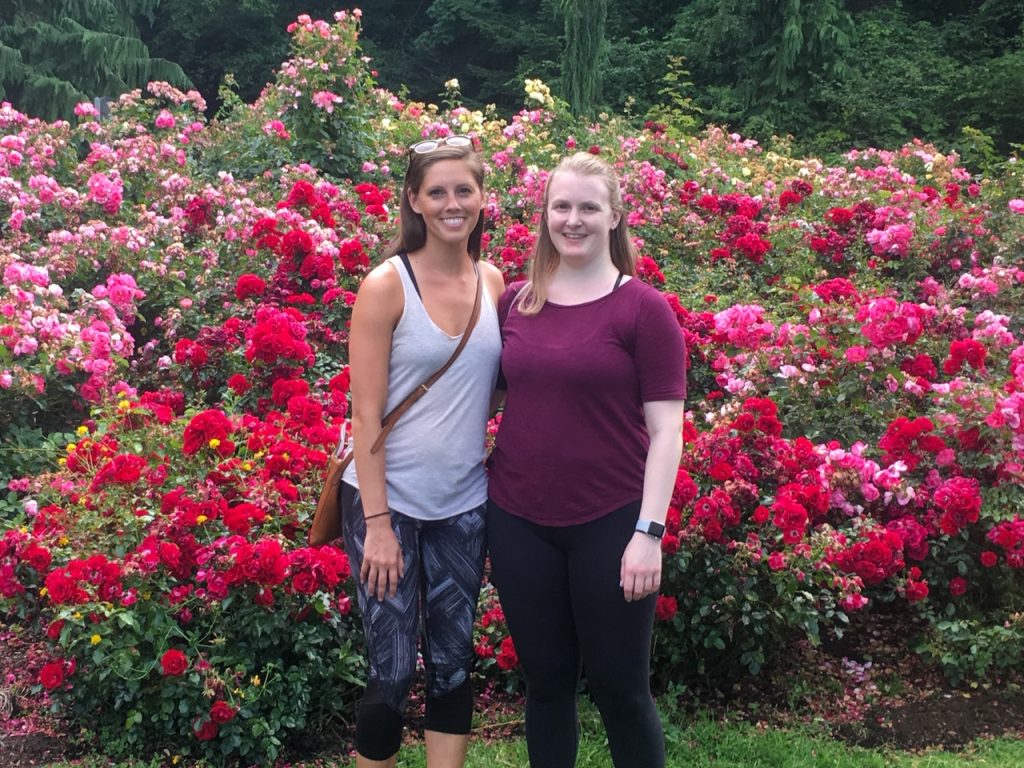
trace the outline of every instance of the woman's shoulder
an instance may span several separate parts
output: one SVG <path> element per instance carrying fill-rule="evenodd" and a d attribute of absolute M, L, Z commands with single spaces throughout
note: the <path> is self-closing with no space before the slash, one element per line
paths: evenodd
<path fill-rule="evenodd" d="M 623 284 L 620 289 L 621 293 L 638 307 L 648 307 L 652 305 L 656 306 L 660 309 L 661 304 L 667 304 L 664 293 L 635 276 Z"/>
<path fill-rule="evenodd" d="M 501 295 L 498 304 L 499 318 L 503 326 L 516 299 L 523 287 L 527 284 L 527 280 L 519 280 L 506 285 Z"/>
<path fill-rule="evenodd" d="M 495 304 L 497 304 L 505 289 L 504 277 L 499 269 L 494 265 L 489 262 L 481 260 L 479 264 L 480 273 L 484 284 L 488 290 Z"/>
<path fill-rule="evenodd" d="M 503 301 L 510 301 L 514 299 L 528 282 L 526 279 L 512 281 L 505 286 L 501 297 Z"/>
<path fill-rule="evenodd" d="M 397 308 L 399 314 L 404 304 L 404 292 L 401 277 L 390 258 L 374 267 L 363 279 L 357 292 L 357 301 L 364 298 L 364 303 L 382 304 L 384 307 Z"/>

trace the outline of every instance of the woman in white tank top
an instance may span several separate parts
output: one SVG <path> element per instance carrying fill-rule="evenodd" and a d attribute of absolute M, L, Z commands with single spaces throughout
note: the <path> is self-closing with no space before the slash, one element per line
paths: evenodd
<path fill-rule="evenodd" d="M 472 710 L 469 676 L 473 660 L 472 629 L 484 558 L 486 483 L 483 464 L 485 436 L 501 347 L 495 306 L 505 284 L 499 270 L 480 259 L 484 198 L 482 160 L 468 137 L 454 136 L 421 142 L 411 147 L 400 207 L 400 233 L 390 245 L 388 259 L 365 277 L 354 306 L 349 343 L 355 457 L 344 478 L 342 500 L 346 547 L 358 578 L 357 592 L 367 638 L 370 676 L 357 719 L 356 747 L 358 768 L 396 765 L 406 698 L 415 673 L 420 630 L 427 679 L 426 739 L 428 768 L 460 768 L 464 765 Z M 380 433 L 383 416 L 448 359 L 465 330 L 481 285 L 481 313 L 467 344 L 451 368 L 403 415 L 376 454 L 370 450 Z"/>

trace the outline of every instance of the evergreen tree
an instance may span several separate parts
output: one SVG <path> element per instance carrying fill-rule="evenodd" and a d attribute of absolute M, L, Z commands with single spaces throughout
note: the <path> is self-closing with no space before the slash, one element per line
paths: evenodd
<path fill-rule="evenodd" d="M 161 0 L 6 0 L 0 8 L 0 99 L 10 100 L 19 110 L 48 120 L 71 117 L 75 104 L 99 96 L 115 96 L 154 80 L 164 80 L 187 88 L 191 83 L 178 65 L 165 60 L 151 58 L 140 37 L 135 18 L 150 18 Z"/>
<path fill-rule="evenodd" d="M 759 83 L 750 83 L 747 94 L 748 103 L 763 105 L 782 96 L 806 97 L 815 77 L 841 80 L 851 71 L 844 60 L 853 40 L 853 24 L 849 13 L 843 9 L 844 0 L 759 0 L 753 30 L 755 43 L 754 56 L 757 69 L 765 74 Z"/>
<path fill-rule="evenodd" d="M 605 45 L 605 29 L 608 9 L 607 0 L 560 0 L 560 9 L 565 17 L 565 46 L 562 57 L 562 93 L 575 115 L 585 115 L 592 112 L 600 96 L 601 84 L 601 61 Z"/>
<path fill-rule="evenodd" d="M 445 81 L 457 77 L 467 106 L 481 106 L 492 103 L 510 112 L 523 106 L 523 78 L 539 77 L 550 83 L 557 77 L 558 37 L 551 34 L 557 0 L 434 0 L 425 4 L 428 27 L 417 27 L 424 18 L 416 17 L 405 34 L 383 35 L 365 15 L 366 33 L 376 45 L 366 47 L 381 69 L 381 82 L 392 87 L 397 83 L 407 85 L 412 99 L 435 100 Z M 386 45 L 403 45 L 395 61 L 390 61 Z"/>

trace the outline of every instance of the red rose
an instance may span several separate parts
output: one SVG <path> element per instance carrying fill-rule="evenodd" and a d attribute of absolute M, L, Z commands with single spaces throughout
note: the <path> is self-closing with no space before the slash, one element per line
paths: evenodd
<path fill-rule="evenodd" d="M 240 301 L 252 296 L 262 296 L 266 289 L 266 284 L 264 280 L 257 275 L 248 273 L 240 276 L 236 282 L 235 291 L 236 298 Z"/>
<path fill-rule="evenodd" d="M 65 665 L 64 661 L 58 660 L 47 664 L 40 670 L 40 682 L 45 689 L 49 690 L 53 690 L 65 682 Z"/>
<path fill-rule="evenodd" d="M 175 649 L 170 649 L 164 653 L 161 659 L 161 663 L 162 673 L 166 676 L 180 676 L 188 669 L 188 659 L 182 651 Z"/>
<path fill-rule="evenodd" d="M 507 671 L 515 668 L 518 664 L 519 660 L 511 637 L 505 637 L 501 644 L 500 650 L 497 656 L 497 665 L 503 670 Z"/>
<path fill-rule="evenodd" d="M 224 524 L 231 532 L 241 535 L 247 535 L 250 529 L 249 507 L 254 506 L 246 503 L 229 509 L 223 515 Z"/>
<path fill-rule="evenodd" d="M 908 580 L 905 591 L 906 599 L 910 602 L 916 602 L 925 599 L 929 593 L 928 583 L 924 581 L 918 581 Z"/>
<path fill-rule="evenodd" d="M 42 572 L 48 569 L 52 562 L 52 557 L 50 552 L 45 548 L 36 544 L 30 544 L 22 553 L 22 559 L 31 567 L 37 571 Z"/>
<path fill-rule="evenodd" d="M 949 582 L 948 586 L 950 594 L 954 597 L 960 597 L 966 593 L 968 586 L 967 580 L 959 576 L 951 579 Z"/>
<path fill-rule="evenodd" d="M 734 470 L 732 466 L 726 462 L 717 462 L 709 468 L 708 473 L 711 478 L 717 481 L 722 482 L 731 479 L 734 474 Z"/>
<path fill-rule="evenodd" d="M 479 658 L 485 659 L 494 658 L 495 655 L 493 646 L 488 643 L 486 639 L 480 642 L 474 649 L 476 654 Z"/>
<path fill-rule="evenodd" d="M 241 374 L 235 374 L 227 379 L 227 385 L 235 394 L 240 395 L 244 394 L 251 386 L 245 376 Z"/>
<path fill-rule="evenodd" d="M 219 725 L 211 720 L 207 720 L 201 723 L 197 721 L 193 726 L 194 733 L 197 739 L 201 741 L 210 741 L 218 735 Z"/>
<path fill-rule="evenodd" d="M 292 580 L 292 586 L 295 592 L 299 594 L 308 595 L 316 591 L 318 584 L 318 580 L 314 574 L 308 571 L 303 571 L 293 575 Z"/>
<path fill-rule="evenodd" d="M 983 566 L 987 568 L 991 568 L 998 564 L 998 556 L 995 552 L 986 550 L 981 553 L 980 557 L 980 561 Z"/>
<path fill-rule="evenodd" d="M 658 595 L 656 605 L 655 618 L 660 621 L 667 621 L 673 618 L 678 611 L 678 603 L 676 597 L 670 596 Z"/>
<path fill-rule="evenodd" d="M 209 409 L 195 415 L 186 427 L 183 434 L 183 453 L 188 456 L 194 455 L 212 440 L 224 441 L 233 428 L 231 420 L 221 411 L 217 409 Z"/>
<path fill-rule="evenodd" d="M 210 717 L 212 722 L 218 725 L 226 724 L 232 720 L 236 715 L 238 710 L 222 700 L 217 700 L 212 706 L 210 712 Z"/>
<path fill-rule="evenodd" d="M 665 533 L 662 539 L 661 548 L 664 554 L 669 555 L 674 555 L 678 550 L 680 546 L 680 541 L 678 537 L 670 533 Z"/>

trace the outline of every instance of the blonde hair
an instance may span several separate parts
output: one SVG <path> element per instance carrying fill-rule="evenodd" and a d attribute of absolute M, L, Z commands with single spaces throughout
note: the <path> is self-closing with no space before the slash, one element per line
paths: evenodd
<path fill-rule="evenodd" d="M 423 217 L 412 209 L 409 193 L 418 193 L 428 170 L 435 163 L 445 160 L 461 160 L 466 164 L 482 193 L 484 189 L 484 167 L 481 155 L 471 146 L 454 146 L 442 144 L 429 152 L 422 154 L 410 152 L 409 163 L 401 193 L 399 216 L 399 233 L 391 240 L 384 255 L 389 257 L 399 253 L 417 251 L 425 245 L 427 232 Z M 481 210 L 478 220 L 470 234 L 467 251 L 474 260 L 479 260 L 481 256 L 485 211 Z"/>
<path fill-rule="evenodd" d="M 602 180 L 607 190 L 611 209 L 620 216 L 618 223 L 609 233 L 609 244 L 612 263 L 622 273 L 629 276 L 636 276 L 637 253 L 628 231 L 618 175 L 610 164 L 597 156 L 584 152 L 580 152 L 562 159 L 556 168 L 549 175 L 545 189 L 538 234 L 528 270 L 528 281 L 520 291 L 517 300 L 517 309 L 521 314 L 529 315 L 538 313 L 547 299 L 548 285 L 558 266 L 560 257 L 549 235 L 547 211 L 552 180 L 560 172 L 570 172 L 585 176 L 593 176 Z"/>

